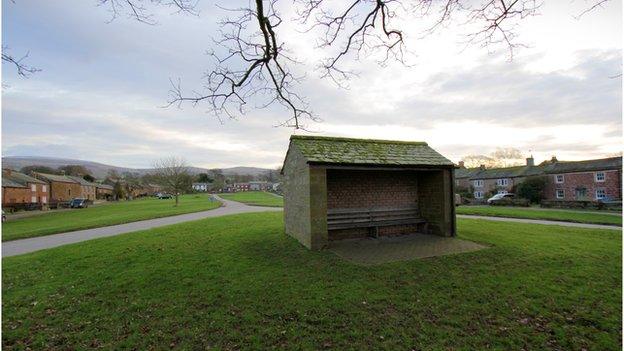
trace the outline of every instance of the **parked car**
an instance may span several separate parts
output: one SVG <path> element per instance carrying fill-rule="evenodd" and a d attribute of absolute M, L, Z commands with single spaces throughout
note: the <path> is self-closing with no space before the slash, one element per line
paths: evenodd
<path fill-rule="evenodd" d="M 87 208 L 88 206 L 88 200 L 83 198 L 75 198 L 70 201 L 70 208 Z"/>
<path fill-rule="evenodd" d="M 4 222 L 5 222 L 7 218 L 6 219 L 6 215 L 4 211 L 5 210 L 2 210 L 2 214 L 1 221 Z"/>
<path fill-rule="evenodd" d="M 497 194 L 488 199 L 487 198 L 487 203 L 490 204 L 492 204 L 494 202 L 499 201 L 503 199 L 512 199 L 516 196 L 512 193 L 506 193 L 504 194 Z"/>
<path fill-rule="evenodd" d="M 156 195 L 158 199 L 171 199 L 172 197 L 172 195 L 171 194 L 163 193 L 159 193 Z"/>

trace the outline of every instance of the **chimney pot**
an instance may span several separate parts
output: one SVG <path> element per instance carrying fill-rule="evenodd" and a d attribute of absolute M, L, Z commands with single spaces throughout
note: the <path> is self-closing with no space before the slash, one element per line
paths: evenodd
<path fill-rule="evenodd" d="M 486 168 L 484 164 L 481 164 L 479 167 L 480 170 L 485 170 Z"/>
<path fill-rule="evenodd" d="M 463 160 L 461 161 L 459 161 L 459 167 L 461 168 L 465 168 L 465 165 Z"/>
<path fill-rule="evenodd" d="M 552 156 L 551 161 L 551 163 L 555 163 L 559 161 L 557 159 L 556 156 Z"/>

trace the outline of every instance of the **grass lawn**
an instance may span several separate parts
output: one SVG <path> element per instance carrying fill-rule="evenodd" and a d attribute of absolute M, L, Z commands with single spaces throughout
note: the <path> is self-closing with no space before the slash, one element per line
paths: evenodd
<path fill-rule="evenodd" d="M 503 217 L 535 219 L 562 221 L 596 224 L 622 225 L 622 216 L 603 213 L 576 212 L 569 210 L 546 210 L 531 208 L 494 206 L 460 206 L 456 210 L 457 214 L 477 215 Z"/>
<path fill-rule="evenodd" d="M 461 350 L 504 349 L 621 350 L 622 242 L 621 232 L 463 219 L 458 220 L 459 237 L 485 243 L 493 247 L 470 253 L 368 267 L 351 265 L 329 252 L 310 252 L 283 233 L 282 213 L 256 213 L 214 218 L 91 241 L 3 259 L 3 297 L 2 342 L 5 349 L 166 349 L 248 349 Z"/>
<path fill-rule="evenodd" d="M 2 241 L 47 235 L 57 233 L 99 227 L 155 218 L 213 209 L 220 206 L 221 202 L 209 202 L 206 194 L 181 195 L 179 207 L 174 207 L 175 199 L 166 199 L 146 198 L 129 201 L 112 202 L 94 206 L 88 208 L 46 213 L 40 215 L 8 221 L 2 224 Z"/>
<path fill-rule="evenodd" d="M 249 191 L 247 192 L 241 192 L 233 193 L 219 194 L 219 196 L 225 199 L 244 203 L 250 205 L 260 206 L 279 207 L 283 207 L 283 198 L 272 194 L 267 192 L 257 191 Z"/>

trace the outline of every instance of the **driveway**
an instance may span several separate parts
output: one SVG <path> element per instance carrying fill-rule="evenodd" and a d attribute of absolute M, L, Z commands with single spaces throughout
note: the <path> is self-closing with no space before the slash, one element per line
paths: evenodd
<path fill-rule="evenodd" d="M 2 257 L 8 257 L 79 242 L 99 238 L 106 237 L 163 226 L 208 218 L 241 213 L 272 211 L 282 211 L 282 208 L 270 207 L 250 206 L 241 203 L 218 198 L 224 205 L 216 209 L 206 211 L 153 219 L 140 221 L 117 225 L 62 233 L 38 237 L 2 242 Z"/>
<path fill-rule="evenodd" d="M 550 225 L 554 225 L 570 227 L 598 229 L 622 230 L 621 226 L 594 224 L 579 223 L 560 221 L 541 220 L 527 219 L 516 218 L 483 216 L 475 215 L 456 215 L 457 218 L 477 219 L 481 219 L 493 221 L 512 222 L 534 224 Z"/>

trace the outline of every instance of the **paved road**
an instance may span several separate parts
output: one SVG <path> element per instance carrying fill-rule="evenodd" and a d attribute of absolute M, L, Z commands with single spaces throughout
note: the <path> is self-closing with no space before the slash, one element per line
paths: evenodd
<path fill-rule="evenodd" d="M 596 224 L 591 224 L 579 223 L 556 221 L 542 220 L 524 219 L 516 218 L 500 217 L 496 217 L 473 215 L 457 215 L 458 218 L 479 219 L 489 220 L 493 221 L 512 222 L 533 224 L 554 225 L 570 227 L 586 228 L 595 229 L 601 229 L 622 230 L 621 226 L 604 225 Z"/>
<path fill-rule="evenodd" d="M 240 213 L 271 211 L 281 211 L 283 208 L 251 206 L 240 203 L 219 198 L 219 200 L 223 202 L 224 206 L 213 210 L 166 217 L 110 226 L 70 232 L 56 234 L 45 236 L 10 241 L 2 243 L 2 257 L 8 257 L 45 249 L 88 240 L 98 238 L 112 236 L 142 230 L 179 223 L 207 218 Z"/>

